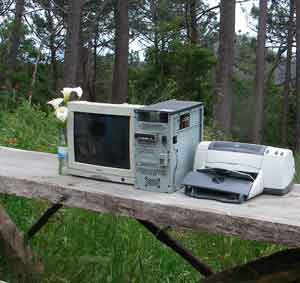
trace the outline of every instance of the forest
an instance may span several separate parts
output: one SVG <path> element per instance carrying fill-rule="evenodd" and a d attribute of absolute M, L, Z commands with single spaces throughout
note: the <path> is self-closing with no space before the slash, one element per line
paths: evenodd
<path fill-rule="evenodd" d="M 201 101 L 205 104 L 205 139 L 225 139 L 286 147 L 298 152 L 300 148 L 300 1 L 294 0 L 132 0 L 0 0 L 0 145 L 56 153 L 58 125 L 46 102 L 55 97 L 59 97 L 61 88 L 80 86 L 83 90 L 83 100 L 98 102 L 149 104 L 170 99 Z M 197 274 L 170 251 L 158 246 L 134 221 L 110 215 L 102 216 L 73 209 L 63 209 L 48 229 L 40 234 L 33 243 L 33 249 L 39 251 L 47 267 L 44 281 L 38 282 L 198 282 Z M 238 264 L 282 248 L 277 246 L 251 242 L 244 242 L 232 237 L 211 236 L 189 232 L 171 231 L 174 235 L 201 256 L 204 250 L 209 250 L 210 257 L 203 258 L 217 270 Z M 28 228 L 33 220 L 44 208 L 45 204 L 8 197 L 1 197 L 1 202 L 22 230 Z M 247 32 L 240 30 L 237 9 L 241 9 L 248 22 Z M 8 281 L 11 275 L 0 258 L 0 268 Z M 235 247 L 239 254 L 229 252 Z"/>
<path fill-rule="evenodd" d="M 299 94 L 300 90 L 299 63 L 299 19 L 297 22 L 297 1 L 249 1 L 222 1 L 213 6 L 211 1 L 189 0 L 136 1 L 84 0 L 72 1 L 44 0 L 36 1 L 22 0 L 0 2 L 0 36 L 1 100 L 16 104 L 22 100 L 28 100 L 30 104 L 40 104 L 43 108 L 49 97 L 56 96 L 61 88 L 67 86 L 81 86 L 84 90 L 84 100 L 95 101 L 128 102 L 146 104 L 171 98 L 201 101 L 205 103 L 207 123 L 221 133 L 239 140 L 257 143 L 277 144 L 289 146 L 295 149 L 299 148 Z M 249 5 L 253 5 L 249 13 L 249 33 L 242 33 L 238 28 L 238 23 L 235 17 L 237 5 Z"/>

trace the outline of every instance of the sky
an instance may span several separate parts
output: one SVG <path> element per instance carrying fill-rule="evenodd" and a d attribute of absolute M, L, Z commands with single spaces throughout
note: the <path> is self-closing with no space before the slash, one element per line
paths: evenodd
<path fill-rule="evenodd" d="M 237 0 L 236 9 L 236 32 L 242 31 L 240 32 L 243 33 L 248 33 L 252 35 L 256 33 L 251 30 L 251 21 L 249 18 L 252 6 L 255 4 L 257 6 L 259 5 L 258 0 Z M 220 0 L 206 0 L 206 3 L 211 7 L 215 6 L 219 4 Z"/>

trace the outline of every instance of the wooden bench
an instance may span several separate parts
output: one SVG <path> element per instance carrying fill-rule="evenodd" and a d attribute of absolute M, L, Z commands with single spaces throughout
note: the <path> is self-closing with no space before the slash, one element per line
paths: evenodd
<path fill-rule="evenodd" d="M 186 196 L 180 191 L 173 194 L 164 194 L 135 190 L 133 186 L 99 181 L 70 176 L 58 176 L 57 159 L 55 155 L 36 152 L 25 151 L 0 147 L 0 193 L 39 200 L 45 200 L 57 205 L 53 212 L 61 205 L 81 208 L 101 213 L 112 213 L 138 219 L 146 228 L 157 235 L 157 231 L 152 231 L 150 226 L 155 230 L 157 225 L 177 227 L 216 234 L 239 236 L 241 239 L 262 241 L 296 247 L 300 247 L 300 185 L 295 185 L 291 193 L 283 197 L 263 195 L 241 205 L 229 204 L 214 201 L 193 199 Z M 163 230 L 163 239 L 159 239 L 166 243 Z M 178 243 L 169 243 L 171 247 Z M 206 275 L 211 275 L 209 270 Z"/>

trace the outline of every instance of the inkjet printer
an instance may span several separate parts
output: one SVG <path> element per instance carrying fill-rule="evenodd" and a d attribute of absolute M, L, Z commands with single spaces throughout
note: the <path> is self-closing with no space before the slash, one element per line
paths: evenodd
<path fill-rule="evenodd" d="M 279 195 L 283 195 L 289 192 L 291 188 L 295 172 L 295 167 L 293 155 L 291 150 L 260 145 L 231 142 L 201 142 L 198 146 L 195 157 L 194 164 L 194 170 L 186 175 L 182 183 L 184 187 L 186 195 L 197 198 L 210 199 L 233 203 L 241 203 L 263 193 Z"/>

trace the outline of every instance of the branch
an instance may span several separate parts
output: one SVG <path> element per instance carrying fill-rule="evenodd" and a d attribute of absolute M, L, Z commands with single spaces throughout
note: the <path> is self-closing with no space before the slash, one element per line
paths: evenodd
<path fill-rule="evenodd" d="M 275 71 L 279 64 L 281 59 L 281 57 L 283 54 L 287 49 L 287 47 L 282 48 L 282 47 L 283 46 L 279 47 L 276 57 L 275 61 L 269 73 L 266 81 L 267 85 L 269 84 Z"/>
<path fill-rule="evenodd" d="M 216 6 L 211 7 L 203 11 L 198 15 L 197 20 L 197 21 L 206 14 L 212 11 L 220 8 L 220 5 L 216 5 Z M 239 0 L 241 1 L 236 1 L 236 4 L 240 4 L 251 1 L 253 0 Z"/>
<path fill-rule="evenodd" d="M 7 12 L 9 11 L 14 1 L 15 0 L 10 0 L 12 1 L 8 2 L 7 6 L 3 9 L 4 10 L 0 12 L 0 16 L 2 16 Z"/>
<path fill-rule="evenodd" d="M 27 24 L 36 37 L 37 37 L 42 43 L 44 39 L 40 37 L 41 36 L 37 33 L 32 25 L 28 20 L 25 14 L 24 17 L 24 18 Z"/>

